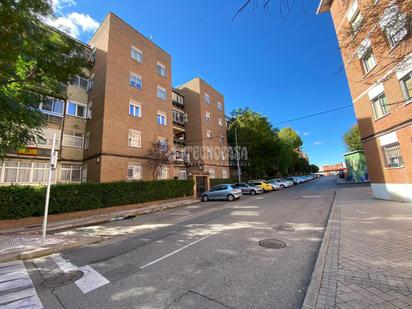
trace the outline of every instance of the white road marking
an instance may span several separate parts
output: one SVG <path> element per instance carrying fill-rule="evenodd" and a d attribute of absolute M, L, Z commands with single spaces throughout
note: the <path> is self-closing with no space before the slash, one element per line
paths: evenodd
<path fill-rule="evenodd" d="M 0 307 L 5 309 L 24 308 L 38 309 L 43 308 L 42 304 L 33 285 L 32 281 L 22 261 L 14 261 L 0 264 L 0 292 L 2 295 L 0 301 Z M 6 292 L 11 290 L 14 290 L 8 293 Z"/>
<path fill-rule="evenodd" d="M 302 198 L 317 198 L 322 196 L 319 195 L 304 195 L 306 196 L 302 196 Z"/>
<path fill-rule="evenodd" d="M 211 234 L 212 235 L 207 235 L 199 239 L 184 246 L 166 255 L 155 260 L 144 265 L 140 267 L 139 268 L 139 269 L 143 269 L 147 267 L 157 263 L 171 256 L 180 252 L 185 249 L 186 249 L 203 240 L 213 235 Z"/>
<path fill-rule="evenodd" d="M 50 256 L 53 260 L 63 272 L 75 271 L 78 270 L 84 273 L 83 277 L 76 281 L 75 283 L 84 294 L 89 293 L 89 292 L 107 284 L 111 282 L 99 273 L 95 269 L 88 265 L 80 267 L 78 267 L 57 254 Z"/>

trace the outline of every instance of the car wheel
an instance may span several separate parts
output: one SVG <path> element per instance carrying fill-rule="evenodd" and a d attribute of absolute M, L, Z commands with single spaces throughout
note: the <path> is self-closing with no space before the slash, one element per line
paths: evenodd
<path fill-rule="evenodd" d="M 282 183 L 281 188 L 285 188 L 285 184 L 284 186 Z"/>
<path fill-rule="evenodd" d="M 233 201 L 234 200 L 234 196 L 231 194 L 230 193 L 227 197 L 228 201 Z"/>
<path fill-rule="evenodd" d="M 255 190 L 251 190 L 250 194 L 253 195 L 257 194 L 256 193 L 256 191 Z"/>
<path fill-rule="evenodd" d="M 207 195 L 205 195 L 202 197 L 202 201 L 204 202 L 207 202 L 209 199 Z"/>

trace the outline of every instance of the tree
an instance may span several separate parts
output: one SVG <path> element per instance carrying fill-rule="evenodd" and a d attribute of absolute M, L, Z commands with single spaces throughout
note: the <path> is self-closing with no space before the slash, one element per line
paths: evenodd
<path fill-rule="evenodd" d="M 346 146 L 346 149 L 349 151 L 362 150 L 363 148 L 360 133 L 358 126 L 359 125 L 354 125 L 345 133 L 343 138 Z"/>
<path fill-rule="evenodd" d="M 84 48 L 80 43 L 57 30 L 51 28 L 42 22 L 52 15 L 51 1 L 41 0 L 24 1 L 20 0 L 3 0 L 0 4 L 0 23 L 2 27 L 0 34 L 1 47 L 0 52 L 0 159 L 8 149 L 15 149 L 23 147 L 32 141 L 35 137 L 40 135 L 46 124 L 42 115 L 37 109 L 39 102 L 45 97 L 49 96 L 62 99 L 66 99 L 66 91 L 65 86 L 74 75 L 82 75 L 82 69 L 88 66 L 87 59 L 84 54 Z"/>
<path fill-rule="evenodd" d="M 174 160 L 175 154 L 174 150 L 170 147 L 167 140 L 161 140 L 154 138 L 150 143 L 150 147 L 147 151 L 145 156 L 149 158 L 149 164 L 152 168 L 152 173 L 153 179 L 156 179 L 159 174 L 161 167 L 168 166 L 172 164 Z"/>
<path fill-rule="evenodd" d="M 317 165 L 313 164 L 311 164 L 310 167 L 312 173 L 315 173 L 319 172 L 319 167 Z"/>
<path fill-rule="evenodd" d="M 296 131 L 295 131 L 291 128 L 282 128 L 279 132 L 278 134 L 280 139 L 290 141 L 295 149 L 296 149 L 300 148 L 303 144 L 303 143 Z"/>

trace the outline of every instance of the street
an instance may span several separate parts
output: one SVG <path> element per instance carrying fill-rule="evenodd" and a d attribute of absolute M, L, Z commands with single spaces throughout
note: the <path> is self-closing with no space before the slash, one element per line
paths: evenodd
<path fill-rule="evenodd" d="M 232 202 L 221 201 L 217 202 L 197 203 L 187 206 L 96 226 L 91 226 L 65 231 L 59 233 L 108 236 L 108 240 L 94 245 L 65 251 L 59 254 L 23 262 L 39 298 L 26 296 L 25 291 L 32 286 L 25 279 L 23 286 L 14 285 L 12 290 L 1 292 L 0 297 L 6 297 L 12 291 L 15 296 L 8 298 L 9 302 L 26 298 L 26 304 L 47 308 L 300 308 L 312 273 L 336 189 L 335 178 L 324 177 L 319 179 L 275 192 L 267 193 L 256 196 L 243 196 L 240 200 Z M 63 286 L 52 288 L 57 281 L 45 283 L 44 280 L 60 273 L 67 272 L 80 269 L 84 274 L 83 279 Z M 283 241 L 287 246 L 279 249 L 265 248 L 259 245 L 259 241 L 264 239 L 275 239 Z M 9 267 L 22 266 L 2 266 L 3 272 Z"/>

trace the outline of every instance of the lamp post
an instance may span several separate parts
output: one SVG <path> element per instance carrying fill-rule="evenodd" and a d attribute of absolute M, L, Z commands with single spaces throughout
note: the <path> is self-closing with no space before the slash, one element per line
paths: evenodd
<path fill-rule="evenodd" d="M 237 134 L 237 130 L 239 127 L 239 125 L 238 124 L 235 128 L 235 139 L 236 155 L 237 165 L 238 179 L 240 184 L 241 182 L 241 172 L 239 160 L 240 160 L 240 156 L 238 147 Z"/>

